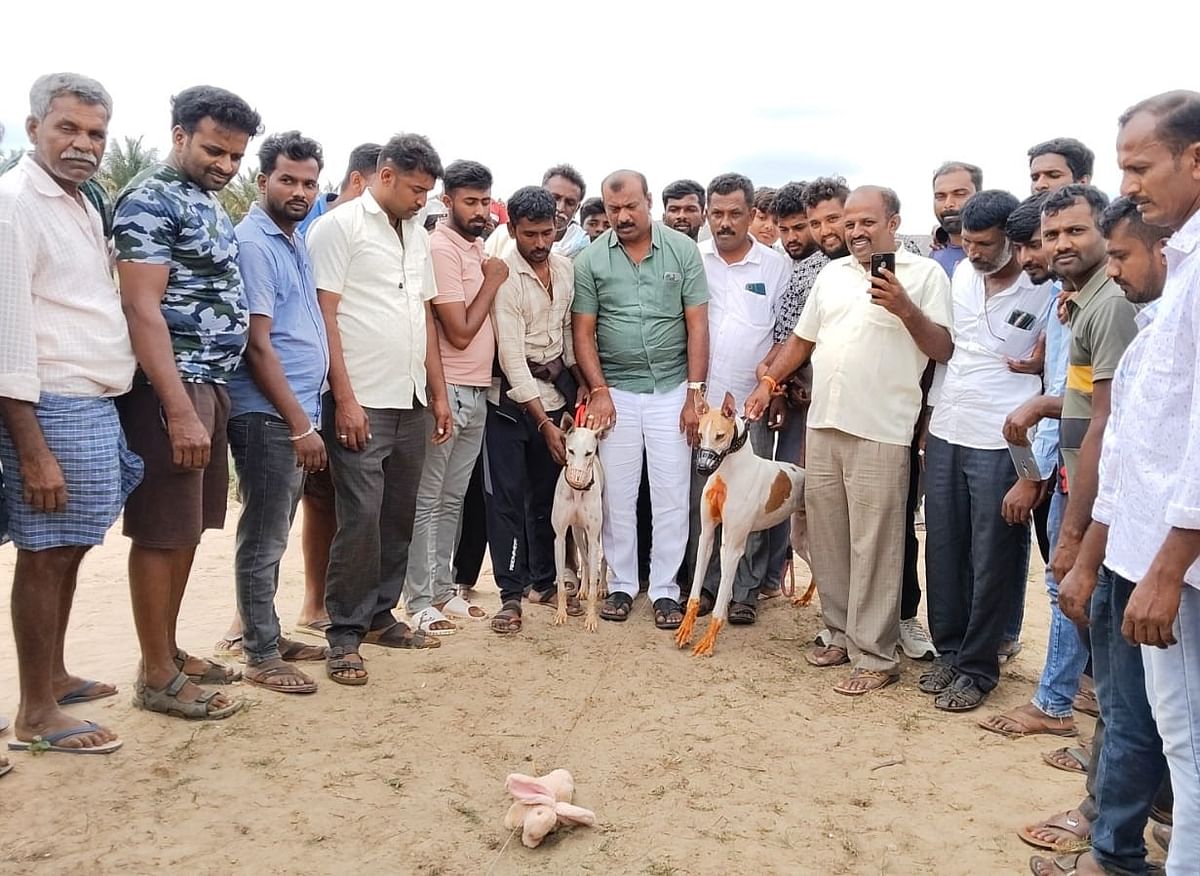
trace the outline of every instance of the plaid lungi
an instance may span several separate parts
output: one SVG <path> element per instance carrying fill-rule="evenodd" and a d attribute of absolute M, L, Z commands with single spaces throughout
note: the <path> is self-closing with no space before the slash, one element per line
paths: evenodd
<path fill-rule="evenodd" d="M 76 398 L 43 393 L 34 410 L 47 444 L 63 472 L 68 500 L 64 511 L 47 513 L 34 510 L 23 498 L 23 484 L 16 450 L 5 424 L 0 419 L 0 464 L 4 468 L 0 491 L 0 522 L 7 515 L 7 534 L 18 548 L 33 551 L 66 546 L 99 545 L 121 512 L 126 498 L 143 477 L 142 459 L 128 449 L 112 398 Z"/>

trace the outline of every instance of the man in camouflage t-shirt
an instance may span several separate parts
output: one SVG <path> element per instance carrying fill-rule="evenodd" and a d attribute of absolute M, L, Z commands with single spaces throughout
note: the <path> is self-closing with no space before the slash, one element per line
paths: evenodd
<path fill-rule="evenodd" d="M 121 419 L 130 447 L 145 459 L 145 480 L 131 495 L 125 508 L 124 533 L 132 539 L 129 572 L 135 623 L 142 652 L 142 672 L 136 683 L 134 702 L 141 708 L 180 717 L 222 719 L 242 706 L 218 691 L 205 692 L 197 685 L 235 682 L 241 673 L 185 653 L 176 643 L 176 621 L 196 549 L 204 529 L 223 527 L 228 486 L 226 423 L 229 415 L 228 380 L 240 363 L 248 329 L 248 314 L 238 267 L 235 228 L 214 194 L 235 177 L 251 136 L 259 133 L 260 117 L 239 97 L 221 89 L 203 86 L 184 90 L 172 101 L 173 149 L 168 161 L 137 177 L 118 198 L 114 223 L 114 239 L 123 303 L 139 368 L 132 391 L 120 401 Z"/>

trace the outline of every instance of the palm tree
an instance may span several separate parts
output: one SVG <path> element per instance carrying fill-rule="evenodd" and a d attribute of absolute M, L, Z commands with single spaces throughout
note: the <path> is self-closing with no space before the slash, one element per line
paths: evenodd
<path fill-rule="evenodd" d="M 107 153 L 97 179 L 112 196 L 116 196 L 131 181 L 146 170 L 159 162 L 158 149 L 153 147 L 147 148 L 142 146 L 143 137 L 124 137 L 124 143 L 114 142 Z"/>
<path fill-rule="evenodd" d="M 238 223 L 246 214 L 259 197 L 259 193 L 256 179 L 258 174 L 256 169 L 243 171 L 216 195 L 234 223 Z"/>

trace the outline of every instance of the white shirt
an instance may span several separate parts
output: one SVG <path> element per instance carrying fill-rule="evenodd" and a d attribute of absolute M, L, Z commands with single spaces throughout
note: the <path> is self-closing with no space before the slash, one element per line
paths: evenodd
<path fill-rule="evenodd" d="M 1099 487 L 1092 518 L 1109 526 L 1105 564 L 1120 576 L 1135 582 L 1143 578 L 1171 528 L 1200 530 L 1200 299 L 1200 215 L 1198 211 L 1166 244 L 1168 274 L 1162 297 L 1137 316 L 1141 329 L 1122 357 L 1112 385 L 1112 408 L 1103 439 L 1099 472 Z M 1200 589 L 1200 560 L 1184 576 L 1187 583 Z"/>
<path fill-rule="evenodd" d="M 987 296 L 984 277 L 965 258 L 956 268 L 951 284 L 953 320 L 951 331 L 955 345 L 930 422 L 930 432 L 950 444 L 982 450 L 1002 450 L 1008 447 L 1001 431 L 1007 414 L 1042 391 L 1041 376 L 1015 373 L 1008 368 L 1006 358 L 1027 359 L 1046 325 L 1049 298 L 1054 294 L 1051 283 L 1034 284 L 1023 270 L 1008 288 Z"/>
<path fill-rule="evenodd" d="M 808 416 L 808 427 L 837 429 L 860 438 L 907 447 L 911 446 L 922 399 L 920 381 L 929 360 L 898 318 L 872 300 L 867 270 L 851 255 L 829 263 L 817 277 L 794 333 L 801 338 L 814 342 L 812 401 Z M 950 283 L 943 269 L 933 260 L 910 253 L 902 247 L 896 251 L 896 276 L 914 303 L 934 323 L 948 328 L 951 322 Z"/>
<path fill-rule="evenodd" d="M 732 393 L 736 405 L 743 404 L 756 385 L 755 369 L 772 347 L 774 327 L 781 299 L 786 291 L 791 271 L 790 261 L 751 237 L 752 245 L 744 258 L 732 264 L 727 263 L 717 252 L 712 238 L 699 244 L 709 292 L 708 314 L 709 324 L 709 366 L 707 374 L 708 396 L 711 403 L 719 405 L 726 392 Z"/>
<path fill-rule="evenodd" d="M 436 294 L 428 234 L 415 218 L 402 222 L 403 244 L 388 217 L 369 192 L 334 209 L 311 227 L 306 238 L 318 289 L 340 295 L 337 319 L 345 364 L 358 404 L 371 409 L 411 409 L 415 398 L 425 405 L 427 376 L 425 366 L 427 342 L 426 305 Z"/>
<path fill-rule="evenodd" d="M 36 404 L 42 392 L 77 397 L 112 397 L 128 392 L 136 366 L 99 216 L 85 198 L 82 205 L 69 196 L 31 156 L 26 156 L 0 180 L 0 396 Z"/>

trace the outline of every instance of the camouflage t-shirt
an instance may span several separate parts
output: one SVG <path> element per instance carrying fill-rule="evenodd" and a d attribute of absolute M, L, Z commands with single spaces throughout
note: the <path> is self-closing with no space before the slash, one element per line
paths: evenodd
<path fill-rule="evenodd" d="M 143 172 L 118 197 L 113 228 L 116 260 L 168 265 L 170 270 L 161 309 L 168 328 L 180 377 L 188 383 L 226 383 L 240 362 L 247 338 L 249 319 L 237 258 L 238 248 L 234 225 L 213 193 L 201 189 L 175 168 L 164 164 Z"/>

